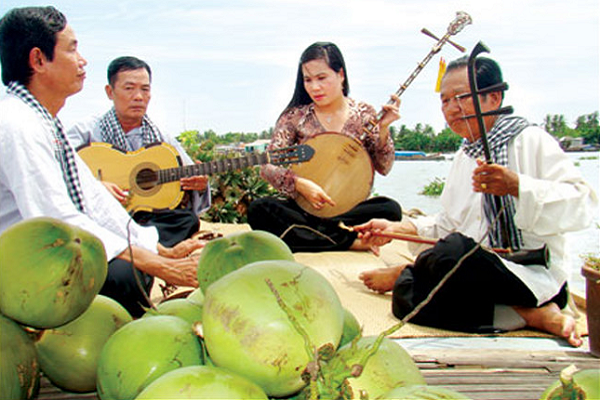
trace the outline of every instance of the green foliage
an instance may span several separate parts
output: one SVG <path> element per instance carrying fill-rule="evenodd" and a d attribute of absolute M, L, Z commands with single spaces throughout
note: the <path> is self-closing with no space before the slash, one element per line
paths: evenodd
<path fill-rule="evenodd" d="M 277 196 L 278 192 L 260 177 L 259 166 L 212 175 L 209 177 L 212 199 L 212 205 L 206 213 L 209 221 L 216 222 L 234 223 L 247 222 L 247 208 L 253 200 L 267 196 Z M 242 156 L 242 154 L 216 154 L 216 143 L 224 144 L 231 143 L 217 136 L 213 131 L 209 130 L 202 135 L 197 131 L 185 131 L 178 138 L 187 153 L 196 161 L 205 162 L 230 157 L 230 158 Z M 257 135 L 231 134 L 227 140 L 242 139 L 240 138 L 256 140 Z"/>
<path fill-rule="evenodd" d="M 575 130 L 583 137 L 586 144 L 600 144 L 600 133 L 599 114 L 596 110 L 596 112 L 578 117 Z"/>
<path fill-rule="evenodd" d="M 459 147 L 463 139 L 446 126 L 440 133 L 435 133 L 431 126 L 418 123 L 412 130 L 405 125 L 398 127 L 390 126 L 390 132 L 396 150 L 407 150 L 422 151 L 430 153 L 435 153 L 440 152 L 447 153 L 456 151 Z M 592 113 L 581 116 L 577 118 L 575 128 L 572 128 L 567 125 L 564 115 L 546 115 L 542 127 L 549 133 L 558 139 L 566 136 L 577 137 L 583 137 L 585 144 L 600 144 L 600 133 L 599 114 L 597 111 Z"/>
<path fill-rule="evenodd" d="M 412 130 L 402 125 L 399 131 L 394 129 L 392 137 L 394 141 L 395 150 L 409 150 L 429 152 L 453 152 L 457 150 L 460 145 L 462 138 L 447 128 L 436 134 L 431 126 L 427 125 L 418 124 Z"/>
<path fill-rule="evenodd" d="M 445 184 L 444 180 L 438 177 L 435 178 L 435 179 L 425 186 L 421 192 L 419 192 L 419 194 L 427 196 L 431 196 L 433 197 L 440 196 L 443 190 Z"/>
<path fill-rule="evenodd" d="M 600 144 L 600 133 L 599 114 L 597 110 L 596 112 L 579 116 L 576 121 L 575 128 L 569 128 L 566 123 L 563 115 L 546 115 L 543 126 L 546 131 L 556 137 L 559 138 L 566 136 L 577 137 L 583 137 L 585 144 Z"/>

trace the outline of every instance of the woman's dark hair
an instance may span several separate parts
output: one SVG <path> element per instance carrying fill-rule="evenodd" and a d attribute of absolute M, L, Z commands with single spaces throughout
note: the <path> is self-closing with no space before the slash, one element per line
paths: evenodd
<path fill-rule="evenodd" d="M 23 85 L 28 85 L 33 74 L 33 70 L 29 63 L 29 54 L 33 48 L 39 48 L 49 61 L 53 60 L 58 33 L 65 29 L 67 22 L 66 17 L 54 7 L 31 7 L 15 8 L 6 13 L 0 21 L 0 60 L 2 67 L 2 81 L 6 85 L 15 80 Z"/>
<path fill-rule="evenodd" d="M 477 57 L 475 61 L 475 72 L 477 85 L 478 89 L 484 89 L 493 85 L 503 82 L 502 72 L 498 63 L 490 58 L 482 57 Z M 468 56 L 464 56 L 450 62 L 447 66 L 446 73 L 447 73 L 453 70 L 461 68 L 468 68 Z M 500 91 L 502 95 L 504 99 L 504 91 Z"/>
<path fill-rule="evenodd" d="M 117 74 L 122 71 L 136 70 L 138 69 L 145 68 L 148 73 L 150 81 L 152 80 L 152 74 L 150 66 L 144 61 L 135 57 L 129 56 L 124 56 L 115 59 L 109 64 L 107 74 L 108 83 L 113 87 L 117 77 Z"/>
<path fill-rule="evenodd" d="M 344 97 L 348 95 L 349 91 L 348 75 L 342 54 L 338 47 L 333 43 L 329 42 L 316 42 L 305 49 L 300 58 L 298 66 L 297 76 L 294 93 L 290 102 L 284 111 L 300 105 L 310 104 L 312 100 L 306 91 L 304 85 L 304 78 L 302 70 L 302 65 L 308 62 L 321 59 L 325 61 L 331 69 L 337 73 L 342 69 L 344 73 L 343 90 Z"/>

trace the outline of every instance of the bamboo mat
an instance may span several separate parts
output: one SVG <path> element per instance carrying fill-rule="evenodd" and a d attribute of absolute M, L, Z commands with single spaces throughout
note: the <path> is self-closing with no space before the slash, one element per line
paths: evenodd
<path fill-rule="evenodd" d="M 361 272 L 373 269 L 388 267 L 412 261 L 416 250 L 415 245 L 400 241 L 394 241 L 380 249 L 382 254 L 378 257 L 368 252 L 347 251 L 343 252 L 295 253 L 296 261 L 317 270 L 330 282 L 340 298 L 342 305 L 355 315 L 363 329 L 363 335 L 376 335 L 399 322 L 393 315 L 391 311 L 391 294 L 380 295 L 367 289 L 358 278 Z M 439 329 L 408 323 L 389 337 L 396 338 L 455 337 L 473 337 L 481 335 Z M 231 224 L 213 223 L 202 221 L 200 229 L 225 235 L 236 232 L 251 231 L 248 224 Z M 537 337 L 554 338 L 555 336 L 534 330 L 525 329 L 492 336 L 521 337 Z M 587 325 L 584 308 L 579 308 L 579 314 L 577 319 L 578 331 L 583 335 L 587 335 Z M 155 290 L 153 299 L 157 299 Z"/>

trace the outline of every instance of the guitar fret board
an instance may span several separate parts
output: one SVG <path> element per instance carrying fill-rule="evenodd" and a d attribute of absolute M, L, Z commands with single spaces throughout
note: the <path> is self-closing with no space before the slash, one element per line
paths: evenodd
<path fill-rule="evenodd" d="M 254 153 L 243 157 L 217 160 L 199 164 L 190 165 L 178 168 L 171 168 L 158 171 L 159 175 L 158 179 L 160 183 L 170 182 L 180 180 L 181 178 L 199 175 L 209 175 L 217 173 L 221 173 L 267 163 L 269 160 L 267 153 Z"/>

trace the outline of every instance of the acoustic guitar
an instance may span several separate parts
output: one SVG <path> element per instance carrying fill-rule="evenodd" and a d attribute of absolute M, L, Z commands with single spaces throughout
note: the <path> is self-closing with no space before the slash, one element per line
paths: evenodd
<path fill-rule="evenodd" d="M 166 143 L 156 143 L 145 146 L 136 151 L 126 152 L 107 143 L 95 143 L 80 146 L 77 151 L 97 179 L 114 183 L 124 190 L 128 191 L 128 200 L 125 206 L 128 211 L 157 211 L 176 208 L 184 196 L 179 180 L 184 177 L 221 173 L 267 163 L 284 166 L 295 163 L 300 163 L 310 160 L 314 153 L 313 149 L 306 144 L 273 150 L 262 153 L 252 153 L 242 157 L 230 158 L 183 166 L 178 152 L 174 147 Z"/>
<path fill-rule="evenodd" d="M 316 135 L 303 142 L 315 150 L 315 155 L 309 162 L 291 166 L 292 170 L 299 176 L 310 180 L 321 186 L 337 205 L 326 204 L 319 210 L 314 208 L 311 203 L 302 196 L 297 197 L 296 202 L 303 210 L 313 215 L 323 218 L 331 218 L 342 214 L 350 210 L 363 201 L 367 199 L 371 192 L 374 176 L 374 170 L 371 159 L 362 142 L 367 135 L 371 134 L 384 115 L 384 110 L 381 110 L 374 119 L 370 121 L 358 139 L 335 132 L 327 132 Z M 444 44 L 448 42 L 464 53 L 465 49 L 449 40 L 450 36 L 460 32 L 464 26 L 471 23 L 471 18 L 466 12 L 457 12 L 454 20 L 450 23 L 444 36 L 439 39 L 425 28 L 421 31 L 427 35 L 434 38 L 437 42 L 428 54 L 419 64 L 409 77 L 400 87 L 395 94 L 399 98 L 405 90 L 435 54 L 439 52 Z M 392 104 L 392 100 L 387 104 Z"/>

